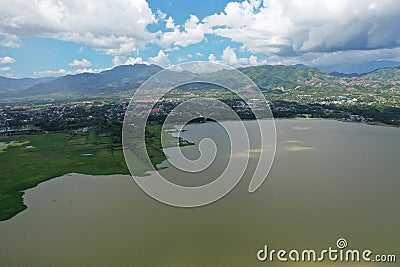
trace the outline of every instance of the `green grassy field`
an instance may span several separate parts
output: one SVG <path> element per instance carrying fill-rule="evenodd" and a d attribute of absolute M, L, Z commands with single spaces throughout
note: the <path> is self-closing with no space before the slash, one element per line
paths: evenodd
<path fill-rule="evenodd" d="M 0 220 L 5 220 L 10 218 L 26 208 L 22 200 L 23 192 L 21 191 L 34 187 L 41 182 L 69 173 L 80 173 L 94 175 L 129 174 L 124 159 L 121 147 L 111 149 L 109 145 L 108 137 L 103 135 L 96 136 L 92 133 L 83 133 L 75 135 L 63 133 L 46 134 L 8 137 L 0 142 L 6 142 L 15 141 L 17 145 L 11 145 L 1 151 L 0 158 Z M 139 170 L 141 162 L 137 161 Z"/>
<path fill-rule="evenodd" d="M 24 190 L 34 187 L 40 183 L 68 173 L 77 173 L 94 175 L 130 174 L 125 162 L 121 145 L 111 144 L 111 138 L 105 134 L 97 134 L 93 131 L 85 133 L 81 132 L 76 134 L 62 132 L 58 133 L 18 136 L 13 136 L 0 140 L 0 142 L 8 144 L 13 143 L 7 146 L 0 146 L 0 221 L 9 219 L 26 208 L 22 198 Z M 148 154 L 153 164 L 157 165 L 166 159 L 161 146 L 161 125 L 147 126 L 146 135 L 146 142 Z M 133 174 L 138 175 L 143 175 L 150 169 L 138 158 L 133 158 Z M 171 138 L 170 145 L 189 145 L 181 139 Z"/>

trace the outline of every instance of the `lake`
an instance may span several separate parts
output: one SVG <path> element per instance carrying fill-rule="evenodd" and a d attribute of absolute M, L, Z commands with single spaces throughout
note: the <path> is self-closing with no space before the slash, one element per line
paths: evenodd
<path fill-rule="evenodd" d="M 382 254 L 395 254 L 400 258 L 400 216 L 399 207 L 400 199 L 399 128 L 395 128 L 346 123 L 329 120 L 276 120 L 278 139 L 275 161 L 267 179 L 257 192 L 250 195 L 247 191 L 250 179 L 245 175 L 236 188 L 226 196 L 213 204 L 198 208 L 178 208 L 159 203 L 145 194 L 129 176 L 91 176 L 71 174 L 48 181 L 26 192 L 24 199 L 29 208 L 8 221 L 0 222 L 0 266 L 212 266 L 364 266 L 356 263 L 293 263 L 259 262 L 255 254 L 266 245 L 276 249 L 324 249 L 330 246 L 334 247 L 338 238 L 346 238 L 350 248 L 369 249 Z M 205 137 L 212 137 L 221 147 L 222 155 L 217 156 L 215 166 L 208 169 L 209 174 L 191 179 L 164 162 L 162 171 L 178 184 L 198 185 L 210 182 L 211 175 L 220 173 L 227 159 L 223 154 L 229 148 L 224 133 L 216 123 L 187 125 L 181 137 L 196 142 Z M 183 148 L 185 156 L 195 158 L 198 154 L 197 146 L 188 146 Z M 397 266 L 394 264 L 371 264 L 367 266 Z"/>

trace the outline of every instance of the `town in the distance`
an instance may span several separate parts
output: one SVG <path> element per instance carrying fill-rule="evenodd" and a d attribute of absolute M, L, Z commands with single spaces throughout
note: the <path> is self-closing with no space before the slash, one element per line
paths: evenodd
<path fill-rule="evenodd" d="M 101 127 L 105 127 L 105 123 L 121 125 L 128 102 L 135 91 L 147 78 L 161 70 L 159 66 L 139 64 L 114 67 L 113 69 L 97 74 L 86 73 L 56 78 L 38 79 L 20 79 L 0 78 L 0 135 L 14 135 L 32 132 L 47 132 L 65 130 L 91 129 Z M 400 68 L 384 68 L 362 75 L 348 75 L 335 73 L 327 74 L 316 69 L 303 66 L 271 66 L 267 65 L 243 68 L 239 69 L 256 83 L 268 101 L 275 118 L 328 118 L 354 122 L 400 126 Z M 224 89 L 206 85 L 194 85 L 177 89 L 156 104 L 151 113 L 153 120 L 161 120 L 178 104 L 195 97 L 211 97 L 224 101 L 236 111 L 242 118 L 251 118 L 251 111 L 248 105 Z"/>

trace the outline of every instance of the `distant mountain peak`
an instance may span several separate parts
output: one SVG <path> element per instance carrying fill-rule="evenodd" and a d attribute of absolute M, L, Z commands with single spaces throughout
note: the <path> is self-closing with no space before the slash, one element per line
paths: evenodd
<path fill-rule="evenodd" d="M 292 65 L 300 68 L 312 68 L 308 66 L 303 64 L 294 64 L 296 65 Z"/>
<path fill-rule="evenodd" d="M 396 68 L 400 67 L 400 62 L 394 61 L 384 60 L 380 60 L 378 61 L 368 61 L 358 64 L 350 64 L 352 63 L 327 66 L 320 67 L 318 68 L 327 73 L 336 73 L 334 72 L 345 74 L 343 75 L 352 74 L 366 74 L 372 72 L 376 70 L 387 68 Z"/>

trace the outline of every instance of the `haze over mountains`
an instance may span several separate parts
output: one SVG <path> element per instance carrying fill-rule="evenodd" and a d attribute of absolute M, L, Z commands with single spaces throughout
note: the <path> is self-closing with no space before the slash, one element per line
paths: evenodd
<path fill-rule="evenodd" d="M 55 94 L 82 95 L 94 95 L 126 90 L 139 87 L 141 83 L 162 69 L 161 67 L 154 65 L 134 64 L 136 65 L 125 65 L 114 67 L 113 69 L 104 71 L 99 73 L 84 73 L 73 75 L 68 75 L 56 78 L 44 78 L 34 79 L 30 78 L 14 79 L 4 78 L 0 79 L 0 97 L 24 97 Z"/>
<path fill-rule="evenodd" d="M 58 78 L 55 77 L 51 77 L 39 78 L 36 79 L 32 78 L 25 78 L 17 79 L 4 77 L 0 76 L 0 94 L 8 92 L 11 92 L 23 90 L 31 86 L 48 81 L 54 80 Z"/>
<path fill-rule="evenodd" d="M 357 76 L 356 74 L 360 75 L 363 74 L 375 71 L 376 70 L 386 68 L 393 68 L 398 67 L 400 66 L 400 62 L 385 60 L 382 60 L 378 61 L 369 61 L 359 64 L 346 64 L 336 65 L 324 67 L 320 67 L 318 68 L 327 73 L 337 72 L 338 73 L 349 74 L 353 74 L 353 76 Z"/>
<path fill-rule="evenodd" d="M 69 75 L 57 78 L 44 78 L 34 79 L 30 78 L 14 79 L 0 77 L 0 98 L 12 98 L 61 94 L 79 96 L 93 96 L 119 92 L 138 88 L 143 82 L 156 73 L 163 69 L 156 65 L 134 64 L 136 65 L 121 65 L 109 70 L 98 73 L 85 73 L 73 75 Z M 355 75 L 348 75 L 337 73 L 327 74 L 317 69 L 308 67 L 303 65 L 295 66 L 270 65 L 241 68 L 239 69 L 254 80 L 261 89 L 269 91 L 291 89 L 301 86 L 307 86 L 324 90 L 329 83 L 329 88 L 343 88 L 341 79 Z M 394 79 L 400 79 L 400 67 L 395 68 L 387 68 L 381 69 L 365 74 L 358 75 L 361 81 L 379 80 L 383 87 Z M 221 73 L 218 75 L 225 75 Z"/>

